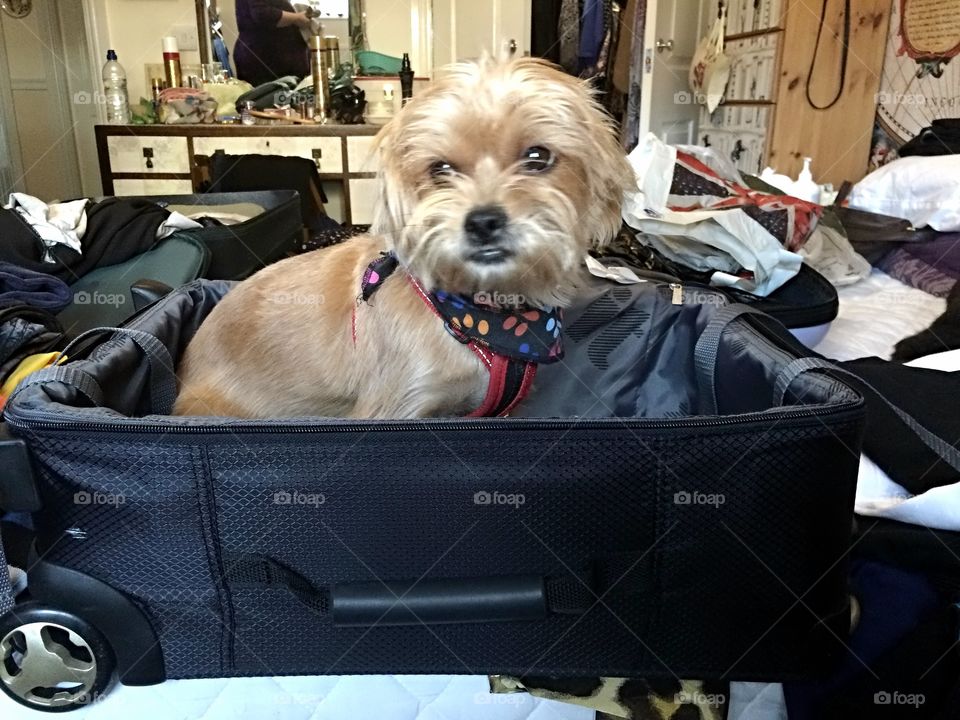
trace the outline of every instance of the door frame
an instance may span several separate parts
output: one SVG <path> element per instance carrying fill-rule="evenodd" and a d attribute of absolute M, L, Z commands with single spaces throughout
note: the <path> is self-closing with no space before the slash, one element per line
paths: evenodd
<path fill-rule="evenodd" d="M 434 64 L 433 0 L 411 0 L 411 63 L 413 68 L 418 69 L 417 73 L 433 78 Z M 428 73 L 420 69 L 429 68 Z"/>
<path fill-rule="evenodd" d="M 6 50 L 4 44 L 0 41 L 0 123 L 4 124 L 0 131 L 0 142 L 4 143 L 3 149 L 9 162 L 12 183 L 9 191 L 24 191 L 24 171 L 21 153 L 18 127 L 14 111 L 12 86 Z M 0 199 L 0 205 L 6 204 L 6 196 Z"/>
<path fill-rule="evenodd" d="M 641 78 L 640 104 L 638 137 L 642 140 L 650 131 L 652 114 L 653 72 L 653 65 L 655 61 L 656 27 L 659 8 L 659 0 L 647 0 L 643 44 L 643 68 Z"/>
<path fill-rule="evenodd" d="M 657 23 L 661 3 L 672 2 L 685 2 L 697 6 L 687 14 L 697 19 L 699 40 L 708 29 L 714 0 L 647 0 L 643 45 L 643 68 L 641 78 L 640 111 L 638 117 L 638 137 L 642 140 L 651 130 L 651 122 L 653 114 L 653 71 L 656 61 Z M 699 120 L 695 119 L 694 138 L 697 137 Z M 707 21 L 707 27 L 703 26 Z"/>
<path fill-rule="evenodd" d="M 95 83 L 98 76 L 95 74 L 105 61 L 106 53 L 109 48 L 108 15 L 106 8 L 106 0 L 82 0 L 85 25 L 89 66 L 94 75 L 93 79 Z M 106 121 L 106 108 L 104 104 L 98 102 L 97 106 L 98 122 L 103 125 Z M 103 90 L 99 86 L 91 88 L 91 92 Z"/>

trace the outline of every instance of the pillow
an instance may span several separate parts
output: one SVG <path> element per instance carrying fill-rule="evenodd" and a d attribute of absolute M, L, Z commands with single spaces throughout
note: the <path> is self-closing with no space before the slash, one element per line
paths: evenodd
<path fill-rule="evenodd" d="M 960 155 L 916 156 L 897 159 L 871 173 L 855 185 L 849 197 L 849 205 L 855 208 L 885 215 L 903 218 L 911 222 L 916 229 L 928 225 L 937 231 L 948 232 L 960 231 Z"/>

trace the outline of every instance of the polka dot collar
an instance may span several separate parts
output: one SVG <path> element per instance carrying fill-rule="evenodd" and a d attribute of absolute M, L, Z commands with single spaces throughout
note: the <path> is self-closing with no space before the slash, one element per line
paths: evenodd
<path fill-rule="evenodd" d="M 536 308 L 524 305 L 495 305 L 491 294 L 479 293 L 472 298 L 439 291 L 427 293 L 428 298 L 452 335 L 462 342 L 472 342 L 488 348 L 495 353 L 515 359 L 544 364 L 552 363 L 562 358 L 562 312 L 558 307 Z M 397 258 L 392 254 L 384 253 L 367 267 L 361 283 L 361 301 L 366 302 L 399 265 Z"/>

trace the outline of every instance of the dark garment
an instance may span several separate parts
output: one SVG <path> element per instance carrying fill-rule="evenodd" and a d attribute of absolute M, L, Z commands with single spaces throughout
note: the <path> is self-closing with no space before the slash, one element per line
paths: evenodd
<path fill-rule="evenodd" d="M 916 241 L 904 243 L 874 263 L 878 268 L 904 283 L 940 297 L 945 297 L 960 278 L 960 233 L 936 233 L 928 229 L 916 234 L 923 238 Z"/>
<path fill-rule="evenodd" d="M 941 118 L 933 121 L 931 125 L 923 129 L 919 134 L 897 150 L 899 157 L 916 156 L 936 156 L 960 153 L 960 118 Z"/>
<path fill-rule="evenodd" d="M 37 272 L 9 263 L 0 261 L 0 306 L 24 304 L 34 307 L 56 312 L 64 308 L 71 303 L 71 293 L 69 287 L 61 280 L 47 273 Z"/>
<path fill-rule="evenodd" d="M 560 52 L 560 20 L 562 0 L 534 0 L 533 5 L 531 54 L 536 57 L 544 58 L 559 64 L 561 59 Z"/>
<path fill-rule="evenodd" d="M 49 351 L 62 347 L 63 335 L 62 328 L 58 320 L 47 311 L 23 305 L 0 308 L 0 383 L 28 356 Z"/>
<path fill-rule="evenodd" d="M 44 262 L 46 249 L 40 237 L 15 211 L 0 210 L 0 260 L 38 272 L 54 275 L 69 284 L 97 267 L 121 263 L 152 248 L 156 241 L 157 228 L 169 217 L 169 212 L 152 201 L 139 198 L 110 198 L 87 207 L 87 228 L 81 240 L 81 254 L 61 244 L 49 250 L 54 262 Z"/>
<path fill-rule="evenodd" d="M 854 542 L 857 556 L 881 562 L 928 576 L 935 585 L 946 592 L 960 593 L 960 562 L 956 562 L 960 554 L 960 532 L 941 530 L 881 518 L 857 516 L 855 525 Z"/>
<path fill-rule="evenodd" d="M 238 78 L 256 86 L 286 75 L 294 75 L 301 78 L 310 73 L 308 48 L 297 26 L 277 27 L 283 11 L 296 12 L 288 0 L 236 0 L 236 13 L 239 35 L 234 48 L 234 57 Z"/>
<path fill-rule="evenodd" d="M 960 656 L 954 650 L 957 634 L 956 611 L 951 606 L 951 597 L 940 594 L 927 577 L 873 562 L 854 561 L 851 574 L 852 591 L 860 606 L 859 622 L 847 644 L 848 648 L 841 662 L 828 677 L 817 681 L 786 683 L 783 688 L 790 720 L 846 720 L 850 718 L 868 718 L 872 720 L 899 720 L 903 718 L 943 719 L 956 717 L 952 700 L 960 683 Z"/>
<path fill-rule="evenodd" d="M 915 335 L 902 340 L 896 345 L 893 359 L 902 362 L 907 362 L 913 359 L 936 353 L 960 348 L 960 282 L 956 282 L 947 300 L 947 307 L 945 312 L 932 323 L 930 327 Z"/>
<path fill-rule="evenodd" d="M 608 0 L 585 0 L 583 8 L 580 36 L 579 59 L 579 68 L 581 72 L 595 66 L 599 58 L 604 39 L 606 27 L 605 22 L 605 7 Z"/>
<path fill-rule="evenodd" d="M 884 398 L 912 417 L 930 432 L 956 447 L 960 441 L 960 415 L 957 411 L 957 400 L 960 396 L 960 372 L 953 373 L 905 366 L 875 358 L 867 358 L 838 364 L 866 382 L 870 387 L 845 376 L 864 395 L 867 406 L 867 423 L 864 437 L 863 452 L 872 460 L 894 481 L 915 495 L 936 487 L 957 483 L 960 479 L 960 473 L 926 445 L 885 402 Z"/>
<path fill-rule="evenodd" d="M 580 19 L 581 10 L 580 5 L 580 0 L 561 0 L 561 9 L 559 21 L 560 51 L 560 63 L 567 72 L 574 75 L 578 74 L 579 69 Z"/>

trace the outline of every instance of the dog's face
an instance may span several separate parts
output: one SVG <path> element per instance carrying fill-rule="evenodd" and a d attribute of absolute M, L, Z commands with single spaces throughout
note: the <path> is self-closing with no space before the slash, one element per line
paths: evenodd
<path fill-rule="evenodd" d="M 583 84 L 542 61 L 523 59 L 500 64 L 492 61 L 456 65 L 444 71 L 428 90 L 410 102 L 381 133 L 381 195 L 373 232 L 384 235 L 402 263 L 429 289 L 466 294 L 485 292 L 513 296 L 537 306 L 566 303 L 587 248 L 610 240 L 619 229 L 622 193 L 634 178 L 609 121 Z"/>

